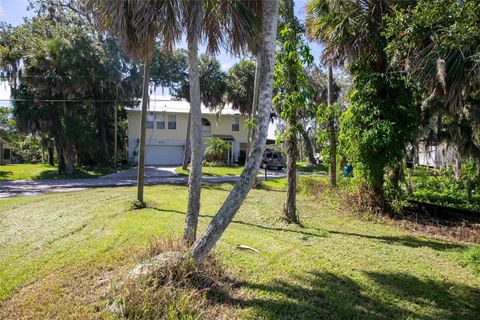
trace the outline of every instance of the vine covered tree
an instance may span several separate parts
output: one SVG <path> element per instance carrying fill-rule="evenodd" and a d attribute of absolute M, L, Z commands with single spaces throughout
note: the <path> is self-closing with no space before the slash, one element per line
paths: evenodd
<path fill-rule="evenodd" d="M 309 81 L 304 69 L 308 68 L 313 62 L 309 47 L 302 38 L 300 26 L 294 16 L 293 0 L 285 0 L 283 9 L 284 13 L 284 21 L 281 23 L 279 33 L 279 48 L 277 52 L 277 62 L 275 66 L 275 84 L 276 94 L 274 98 L 274 104 L 278 106 L 280 111 L 280 117 L 286 121 L 286 131 L 284 135 L 287 155 L 287 198 L 283 209 L 286 219 L 295 223 L 299 222 L 296 206 L 296 173 L 297 151 L 297 135 L 302 124 L 299 119 L 300 114 L 300 110 L 308 109 L 309 103 L 313 93 L 309 85 Z"/>

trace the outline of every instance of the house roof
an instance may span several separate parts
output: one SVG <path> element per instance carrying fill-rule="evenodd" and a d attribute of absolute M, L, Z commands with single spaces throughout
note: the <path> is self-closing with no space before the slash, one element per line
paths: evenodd
<path fill-rule="evenodd" d="M 219 134 L 215 135 L 212 135 L 212 137 L 220 138 L 221 139 L 225 141 L 235 141 L 234 137 L 231 135 L 226 135 Z"/>
<path fill-rule="evenodd" d="M 190 109 L 190 103 L 185 100 L 162 100 L 152 99 L 149 106 L 148 111 L 153 112 L 160 112 L 183 113 L 189 113 Z M 240 115 L 239 110 L 234 110 L 231 104 L 226 104 L 224 108 L 220 111 L 213 111 L 205 107 L 202 102 L 201 109 L 202 114 L 207 114 L 214 115 L 218 114 L 225 115 Z M 132 112 L 139 112 L 141 108 L 128 108 L 127 111 Z"/>
<path fill-rule="evenodd" d="M 0 144 L 3 144 L 4 146 L 4 148 L 10 148 L 9 144 L 7 143 L 9 142 L 4 139 L 0 137 Z"/>

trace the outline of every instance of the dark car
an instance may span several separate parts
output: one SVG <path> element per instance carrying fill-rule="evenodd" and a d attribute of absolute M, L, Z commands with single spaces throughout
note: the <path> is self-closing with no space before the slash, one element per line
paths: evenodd
<path fill-rule="evenodd" d="M 266 149 L 263 156 L 261 167 L 264 168 L 268 169 L 272 168 L 276 168 L 279 170 L 283 169 L 286 165 L 286 163 L 284 159 L 279 153 L 275 151 L 270 149 Z"/>

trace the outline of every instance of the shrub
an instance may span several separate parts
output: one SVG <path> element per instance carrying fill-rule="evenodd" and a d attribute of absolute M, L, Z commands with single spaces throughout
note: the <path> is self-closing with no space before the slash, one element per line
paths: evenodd
<path fill-rule="evenodd" d="M 212 137 L 207 139 L 207 147 L 205 151 L 205 160 L 208 162 L 221 162 L 225 160 L 225 155 L 230 149 L 230 144 L 227 142 L 217 137 Z"/>

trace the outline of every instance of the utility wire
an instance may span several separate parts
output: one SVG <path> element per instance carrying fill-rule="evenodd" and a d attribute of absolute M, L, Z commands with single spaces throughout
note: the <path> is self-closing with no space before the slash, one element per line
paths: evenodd
<path fill-rule="evenodd" d="M 140 102 L 141 100 L 142 99 L 134 100 L 114 100 L 92 99 L 77 99 L 79 100 L 73 99 L 0 99 L 0 101 L 7 102 L 116 102 L 114 101 L 121 102 Z M 178 100 L 156 99 L 150 99 L 150 102 L 167 102 L 176 101 Z"/>

